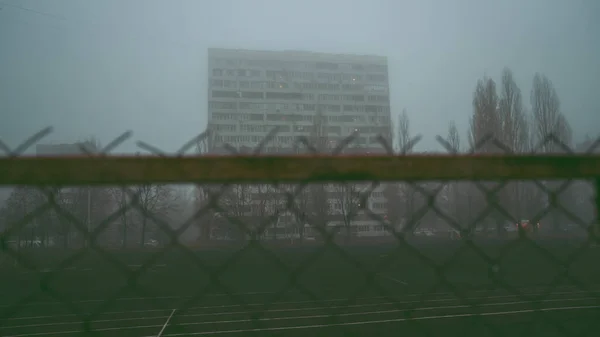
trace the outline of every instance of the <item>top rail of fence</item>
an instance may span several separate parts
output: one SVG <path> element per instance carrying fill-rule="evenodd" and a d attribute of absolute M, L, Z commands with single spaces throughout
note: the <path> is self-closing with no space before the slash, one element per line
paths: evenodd
<path fill-rule="evenodd" d="M 600 178 L 600 137 L 594 141 L 590 141 L 585 152 L 577 152 L 552 134 L 542 140 L 527 153 L 516 153 L 492 135 L 484 136 L 463 155 L 439 135 L 435 138 L 439 142 L 450 154 L 414 154 L 411 149 L 420 141 L 421 136 L 414 137 L 396 154 L 384 136 L 378 136 L 376 140 L 387 155 L 346 155 L 344 151 L 350 149 L 358 134 L 353 134 L 344 139 L 333 149 L 319 151 L 316 142 L 305 136 L 297 137 L 292 148 L 301 147 L 308 155 L 273 155 L 264 154 L 278 132 L 276 127 L 253 149 L 237 149 L 227 143 L 223 149 L 231 155 L 208 155 L 184 156 L 187 151 L 207 144 L 212 133 L 205 131 L 184 144 L 175 155 L 169 155 L 153 146 L 138 140 L 137 147 L 153 155 L 115 156 L 109 153 L 132 136 L 132 132 L 126 132 L 116 138 L 103 148 L 87 143 L 77 143 L 80 150 L 75 153 L 84 155 L 36 156 L 23 156 L 26 150 L 30 149 L 51 132 L 53 128 L 49 127 L 37 132 L 13 150 L 0 141 L 0 165 L 0 185 L 93 185 L 167 183 L 303 182 L 352 181 L 497 180 L 533 180 L 596 179 Z"/>
<path fill-rule="evenodd" d="M 468 180 L 591 179 L 600 177 L 600 155 L 579 155 L 569 154 L 565 155 L 427 155 L 337 156 L 321 155 L 299 156 L 170 156 L 110 156 L 10 157 L 0 158 L 0 185 L 89 185 L 159 183 L 180 183 L 269 182 L 378 181 Z"/>

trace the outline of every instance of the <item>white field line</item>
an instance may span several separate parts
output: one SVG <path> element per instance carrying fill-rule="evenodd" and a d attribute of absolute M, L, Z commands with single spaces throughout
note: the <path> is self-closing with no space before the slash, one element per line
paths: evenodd
<path fill-rule="evenodd" d="M 210 309 L 220 309 L 242 307 L 264 306 L 265 302 L 254 302 L 256 303 L 218 305 L 188 307 L 187 310 Z M 163 312 L 172 310 L 174 308 L 166 308 L 162 309 L 153 309 L 118 311 L 109 311 L 101 313 L 101 315 L 121 315 L 131 313 L 140 313 Z M 4 321 L 68 317 L 78 316 L 74 314 L 60 314 L 58 315 L 46 315 L 22 316 L 5 318 Z M 433 296 L 454 296 L 449 298 L 433 299 L 424 299 L 418 302 L 431 303 L 436 302 L 457 301 L 461 300 L 453 293 L 434 293 Z M 466 297 L 467 300 L 490 299 L 514 298 L 518 295 L 508 295 L 499 295 L 479 297 Z M 274 305 L 309 304 L 316 302 L 312 300 L 303 300 L 301 301 L 281 301 L 272 304 Z M 583 294 L 589 292 L 585 291 L 576 290 L 572 291 L 552 292 L 549 296 L 564 295 Z M 322 303 L 331 303 L 347 301 L 350 298 L 334 298 L 319 301 Z M 49 305 L 60 305 L 60 302 L 31 302 L 25 306 L 35 306 L 36 304 Z M 357 300 L 370 300 L 389 299 L 385 296 L 375 296 L 373 297 L 361 297 L 355 299 Z M 529 291 L 537 288 L 524 289 L 518 289 L 522 292 L 527 295 L 541 294 L 541 292 Z M 254 292 L 248 293 L 234 294 L 237 295 L 249 295 L 276 294 L 273 292 Z M 401 297 L 405 298 L 409 298 L 422 296 L 421 292 L 412 294 L 406 294 Z M 123 298 L 118 301 L 148 300 L 151 298 Z M 86 303 L 103 302 L 106 300 L 89 300 L 85 301 L 75 301 L 72 303 Z M 182 299 L 186 297 L 170 296 L 172 297 L 157 297 L 153 299 Z M 228 295 L 222 294 L 210 294 L 206 297 L 222 297 Z M 473 293 L 489 293 L 489 290 L 480 290 Z M 415 301 L 398 301 L 394 303 L 414 303 Z M 575 287 L 561 287 L 564 289 L 571 289 Z M 600 290 L 594 290 L 593 293 L 600 293 Z M 0 307 L 8 307 L 8 305 L 1 305 Z M 501 291 L 505 289 L 497 289 Z"/>
<path fill-rule="evenodd" d="M 436 300 L 413 301 L 391 302 L 386 302 L 355 304 L 337 306 L 293 308 L 275 309 L 263 311 L 265 313 L 279 313 L 303 311 L 360 308 L 383 306 L 389 306 L 403 304 L 419 304 L 449 302 L 459 302 L 459 305 L 442 305 L 427 307 L 418 307 L 414 310 L 425 310 L 453 308 L 467 308 L 472 306 L 461 304 L 457 299 L 440 299 Z M 165 315 L 134 317 L 103 319 L 94 320 L 93 323 L 124 322 L 137 322 L 147 320 L 166 319 L 169 321 L 176 309 L 172 309 L 170 317 Z M 220 311 L 222 312 L 199 313 L 189 313 L 178 316 L 180 317 L 195 317 L 222 316 L 246 314 L 250 314 L 254 311 Z M 71 325 L 81 324 L 81 321 L 66 321 L 68 322 L 45 323 L 16 325 L 4 327 L 10 329 L 48 326 Z M 593 297 L 568 297 L 566 298 L 557 298 L 540 300 L 541 303 L 598 300 Z M 481 306 L 489 306 L 527 304 L 532 302 L 519 300 L 517 301 L 490 303 L 478 304 Z M 470 300 L 482 300 L 505 299 L 510 298 L 515 296 L 489 296 L 485 297 L 481 297 L 467 298 Z M 151 310 L 142 310 L 138 311 L 125 311 L 120 314 L 122 315 L 138 313 L 149 313 Z M 187 310 L 202 309 L 215 309 L 215 307 L 207 306 L 208 307 L 190 308 Z M 58 316 L 43 316 L 43 318 L 50 319 L 56 319 Z M 565 295 L 572 295 L 572 293 L 565 293 Z M 40 316 L 32 319 L 39 319 Z M 293 301 L 291 304 L 298 303 Z M 220 310 L 225 308 L 218 307 Z M 265 305 L 261 303 L 256 305 Z M 167 310 L 161 310 L 162 313 Z M 408 310 L 406 308 L 401 310 Z"/>
<path fill-rule="evenodd" d="M 116 299 L 116 301 L 134 301 L 157 300 L 182 299 L 191 298 L 184 296 L 158 296 L 156 297 L 125 297 Z M 215 294 L 207 294 L 203 296 L 211 298 L 216 297 L 244 296 L 267 295 L 272 295 L 279 292 L 271 292 L 263 291 L 261 292 L 250 292 L 227 294 L 223 294 L 219 293 Z M 22 305 L 22 307 L 35 306 L 37 307 L 42 306 L 62 305 L 62 302 L 50 301 L 41 301 L 37 302 L 32 302 Z M 72 301 L 73 304 L 98 303 L 107 301 L 105 299 L 90 299 L 86 300 Z M 545 290 L 546 288 L 541 287 L 519 288 L 517 289 L 522 292 L 533 293 L 537 290 Z M 430 294 L 432 296 L 456 296 L 456 294 L 452 292 L 439 292 Z M 486 293 L 498 291 L 506 291 L 506 289 L 498 288 L 499 289 L 487 290 L 478 290 L 472 292 L 474 293 Z M 403 297 L 415 297 L 422 296 L 422 293 L 410 293 L 401 295 Z M 575 286 L 560 286 L 554 289 L 579 289 Z M 299 291 L 291 288 L 287 293 L 298 293 Z M 0 308 L 10 307 L 13 305 L 0 305 Z M 591 292 L 600 292 L 600 289 L 595 289 Z M 594 288 L 600 287 L 600 284 L 595 284 Z M 329 300 L 323 300 L 323 302 L 327 302 Z"/>
<path fill-rule="evenodd" d="M 361 321 L 332 324 L 303 325 L 284 327 L 261 328 L 233 330 L 211 331 L 205 332 L 169 334 L 163 337 L 191 336 L 229 334 L 255 332 L 284 331 L 307 329 L 315 329 L 340 326 L 356 326 L 372 324 L 380 324 L 396 322 L 415 321 L 444 319 L 455 318 L 461 318 L 477 316 L 505 316 L 536 312 L 539 310 L 529 309 L 521 310 L 483 313 L 481 314 L 471 313 L 427 316 L 414 318 L 404 318 L 380 320 Z M 541 309 L 541 311 L 547 312 L 554 311 L 570 311 L 575 310 L 598 309 L 600 306 L 574 306 L 570 307 L 558 307 Z M 12 336 L 15 337 L 25 337 L 23 336 Z"/>
<path fill-rule="evenodd" d="M 222 330 L 192 333 L 174 334 L 163 335 L 162 337 L 184 336 L 197 335 L 212 335 L 228 333 L 239 333 L 246 332 L 291 330 L 296 329 L 339 326 L 397 322 L 416 320 L 452 318 L 479 316 L 493 316 L 526 313 L 530 313 L 542 311 L 577 310 L 588 309 L 599 309 L 600 305 L 592 305 L 582 306 L 566 306 L 535 309 L 523 309 L 515 310 L 495 311 L 480 313 L 472 313 L 452 314 L 407 318 L 379 320 L 372 320 L 331 324 L 309 325 L 299 325 L 288 327 L 279 327 L 256 329 Z M 298 321 L 312 319 L 328 318 L 332 315 L 320 315 L 296 316 L 265 318 L 255 320 L 251 319 L 226 320 L 207 322 L 198 322 L 178 323 L 178 326 L 192 326 L 222 324 L 245 323 L 256 321 Z M 115 327 L 94 329 L 94 332 L 101 332 L 121 330 L 130 330 L 152 328 L 160 328 L 164 326 L 163 324 L 152 324 L 150 325 L 129 325 L 122 327 Z M 84 332 L 81 330 L 67 330 L 63 331 L 42 332 L 19 334 L 12 334 L 11 337 L 28 337 L 37 336 L 74 334 Z M 369 311 L 352 313 L 337 314 L 337 317 L 345 317 L 387 314 L 405 311 L 407 309 L 394 309 L 390 310 Z M 444 309 L 457 309 L 468 308 L 471 306 L 465 305 L 455 305 L 451 306 L 440 306 L 412 309 L 415 311 L 424 311 Z M 508 302 L 506 303 L 496 303 L 484 304 L 480 306 L 505 306 L 526 303 L 530 302 Z"/>
<path fill-rule="evenodd" d="M 389 302 L 362 304 L 345 305 L 341 306 L 317 307 L 273 309 L 260 312 L 264 313 L 281 313 L 324 310 L 392 306 L 400 304 L 421 304 L 430 303 L 434 301 L 407 301 L 403 302 Z M 128 322 L 137 322 L 149 320 L 162 320 L 167 319 L 167 324 L 171 319 L 174 313 L 178 309 L 173 309 L 170 315 L 147 316 L 128 318 L 121 318 L 93 320 L 93 323 Z M 421 311 L 439 309 L 449 309 L 468 308 L 472 307 L 471 305 L 459 304 L 449 305 L 447 304 L 434 306 L 375 311 L 371 312 L 361 312 L 362 314 L 399 312 L 409 310 Z M 255 313 L 252 311 L 224 311 L 222 312 L 198 313 L 188 313 L 177 316 L 181 318 L 190 317 L 224 316 L 250 314 Z M 4 328 L 9 329 L 46 327 L 50 326 L 75 325 L 81 324 L 81 320 L 73 321 L 5 326 Z M 574 297 L 570 298 L 543 299 L 539 303 L 563 302 L 584 301 L 597 300 L 596 298 L 588 297 Z M 501 306 L 525 304 L 531 304 L 531 302 L 519 300 L 515 301 L 478 304 L 483 307 Z M 246 319 L 241 320 L 232 320 L 194 323 L 179 323 L 179 325 L 193 325 L 208 324 L 249 322 L 254 320 Z M 257 319 L 258 321 L 265 320 L 275 320 L 288 319 L 287 318 L 273 318 Z M 356 315 L 358 313 L 341 313 L 336 316 Z M 325 317 L 329 317 L 329 315 L 318 315 Z M 308 317 L 319 318 L 315 316 L 306 316 Z M 133 329 L 136 325 L 130 325 Z M 50 316 L 47 318 L 54 318 Z"/>
<path fill-rule="evenodd" d="M 135 301 L 154 300 L 177 299 L 183 299 L 191 297 L 179 296 L 159 296 L 155 297 L 129 297 L 119 298 L 115 301 Z M 235 296 L 263 295 L 277 294 L 276 292 L 247 292 L 243 293 L 223 294 L 207 294 L 203 297 L 228 297 L 232 295 Z M 50 306 L 55 305 L 62 305 L 62 302 L 48 301 L 41 301 L 37 302 L 30 302 L 23 305 L 23 307 L 32 306 L 42 306 L 46 305 Z M 75 304 L 94 303 L 105 302 L 107 299 L 91 299 L 87 300 L 82 300 L 69 302 Z M 13 305 L 0 305 L 0 309 L 1 308 L 11 307 Z M 288 292 L 298 292 L 295 290 L 291 290 Z"/>
<path fill-rule="evenodd" d="M 163 333 L 168 325 L 173 315 L 176 311 L 176 309 L 173 309 L 171 313 L 168 317 L 165 323 L 164 324 L 156 337 L 160 337 L 164 334 Z"/>

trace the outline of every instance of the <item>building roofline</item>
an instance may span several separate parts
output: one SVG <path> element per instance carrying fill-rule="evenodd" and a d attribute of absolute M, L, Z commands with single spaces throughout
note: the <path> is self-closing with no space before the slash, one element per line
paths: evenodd
<path fill-rule="evenodd" d="M 324 61 L 329 60 L 337 62 L 341 59 L 345 59 L 349 61 L 359 62 L 363 62 L 367 61 L 387 64 L 387 56 L 375 55 L 346 54 L 338 53 L 329 53 L 299 50 L 261 50 L 245 49 L 223 48 L 208 48 L 207 50 L 209 56 L 223 54 L 237 54 L 237 56 L 246 57 L 256 57 L 261 58 L 270 57 L 286 57 L 302 59 L 312 59 L 312 60 L 320 58 Z"/>

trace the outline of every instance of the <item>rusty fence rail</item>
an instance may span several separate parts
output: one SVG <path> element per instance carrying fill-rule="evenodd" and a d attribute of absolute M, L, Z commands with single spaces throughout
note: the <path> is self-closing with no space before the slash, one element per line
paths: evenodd
<path fill-rule="evenodd" d="M 427 335 L 470 334 L 475 336 L 552 335 L 592 336 L 597 331 L 600 303 L 599 235 L 600 185 L 600 157 L 596 152 L 600 139 L 584 152 L 567 151 L 560 154 L 515 154 L 501 146 L 505 153 L 478 153 L 478 145 L 465 155 L 449 149 L 449 155 L 395 154 L 387 145 L 388 155 L 348 156 L 340 148 L 327 155 L 259 155 L 262 145 L 251 155 L 232 152 L 232 156 L 182 155 L 206 136 L 198 136 L 172 157 L 144 143 L 137 144 L 153 153 L 147 156 L 113 156 L 108 153 L 131 135 L 125 134 L 101 150 L 74 156 L 30 157 L 21 154 L 40 139 L 47 130 L 13 150 L 0 143 L 7 156 L 0 158 L 0 184 L 14 189 L 1 219 L 0 294 L 0 335 L 13 336 L 105 335 L 166 336 L 242 334 L 300 336 L 311 330 L 325 331 L 328 336 L 376 335 L 393 336 L 395 331 Z M 151 201 L 169 194 L 161 186 L 180 183 L 193 184 L 195 211 L 187 218 L 174 220 L 161 214 Z M 98 215 L 96 203 L 108 185 L 112 188 L 108 196 L 120 195 L 112 211 Z M 119 221 L 116 235 L 122 242 L 115 247 L 105 245 L 100 237 Z M 373 193 L 381 193 L 383 213 L 370 210 Z M 181 234 L 198 226 L 198 242 L 182 241 Z M 523 200 L 534 198 L 540 209 L 530 210 Z M 134 246 L 126 246 L 133 230 L 140 238 Z M 528 212 L 526 221 L 512 213 L 515 209 Z M 152 226 L 155 239 L 146 242 L 145 236 Z M 538 226 L 548 221 L 552 229 L 545 233 Z M 426 323 L 433 320 L 443 320 L 438 329 Z M 338 206 L 324 207 L 334 195 Z M 65 202 L 66 187 L 75 196 Z M 127 217 L 128 212 L 136 212 L 135 221 Z M 291 219 L 292 225 L 281 225 L 283 219 Z M 560 227 L 562 221 L 577 227 Z M 80 239 L 81 245 L 67 244 Z M 562 204 L 578 204 L 572 209 Z"/>

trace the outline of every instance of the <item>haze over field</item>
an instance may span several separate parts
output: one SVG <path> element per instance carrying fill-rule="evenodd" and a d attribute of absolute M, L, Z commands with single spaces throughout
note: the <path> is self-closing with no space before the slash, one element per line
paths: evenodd
<path fill-rule="evenodd" d="M 0 115 L 0 139 L 14 147 L 29 135 L 46 126 L 55 126 L 55 131 L 46 142 L 72 142 L 94 136 L 104 144 L 126 130 L 134 130 L 134 140 L 143 140 L 171 152 L 206 127 L 207 78 L 206 49 L 217 47 L 275 50 L 289 49 L 341 53 L 386 55 L 389 60 L 392 114 L 397 115 L 406 107 L 413 134 L 420 133 L 425 137 L 416 150 L 440 149 L 433 137 L 446 134 L 449 121 L 455 121 L 465 142 L 476 82 L 486 74 L 499 83 L 502 69 L 509 66 L 522 93 L 526 109 L 531 110 L 529 99 L 534 73 L 544 74 L 553 83 L 561 103 L 560 109 L 572 127 L 575 141 L 583 139 L 585 134 L 597 135 L 600 128 L 600 38 L 600 3 L 592 0 L 570 1 L 549 0 L 503 1 L 462 0 L 450 1 L 380 1 L 364 2 L 330 1 L 221 0 L 217 1 L 152 1 L 2 0 L 0 4 Z M 118 151 L 129 152 L 137 149 L 132 141 L 120 147 Z"/>

